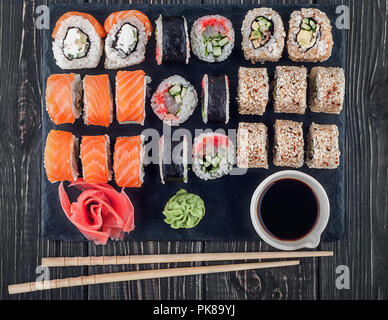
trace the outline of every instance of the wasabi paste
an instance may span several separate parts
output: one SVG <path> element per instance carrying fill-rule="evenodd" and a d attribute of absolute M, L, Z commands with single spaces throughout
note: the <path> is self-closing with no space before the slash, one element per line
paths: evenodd
<path fill-rule="evenodd" d="M 190 193 L 188 193 L 185 189 L 181 189 L 168 201 L 164 209 L 163 214 L 166 217 L 164 221 L 168 224 L 174 229 L 186 228 L 187 229 L 197 226 L 205 214 L 205 208 L 203 200 L 197 195 Z"/>

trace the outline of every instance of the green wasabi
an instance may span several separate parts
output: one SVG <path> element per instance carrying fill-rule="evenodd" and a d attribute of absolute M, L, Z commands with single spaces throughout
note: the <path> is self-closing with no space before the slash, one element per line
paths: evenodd
<path fill-rule="evenodd" d="M 168 224 L 174 229 L 186 228 L 187 229 L 197 226 L 205 214 L 205 208 L 203 200 L 197 195 L 190 193 L 188 193 L 185 189 L 181 189 L 168 201 L 164 209 L 163 214 L 166 218 L 163 220 Z"/>

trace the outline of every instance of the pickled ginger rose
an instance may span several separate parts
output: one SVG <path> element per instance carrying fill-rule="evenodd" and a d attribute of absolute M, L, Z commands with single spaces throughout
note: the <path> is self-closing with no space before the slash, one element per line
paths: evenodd
<path fill-rule="evenodd" d="M 59 187 L 59 196 L 61 205 L 67 217 L 89 241 L 94 241 L 97 245 L 106 244 L 109 238 L 116 240 L 122 240 L 124 237 L 124 233 L 128 233 L 134 229 L 134 209 L 132 204 L 124 189 L 118 193 L 113 187 L 108 184 L 88 184 L 83 179 L 79 179 L 68 186 L 75 187 L 82 191 L 76 202 L 71 203 L 62 182 Z"/>

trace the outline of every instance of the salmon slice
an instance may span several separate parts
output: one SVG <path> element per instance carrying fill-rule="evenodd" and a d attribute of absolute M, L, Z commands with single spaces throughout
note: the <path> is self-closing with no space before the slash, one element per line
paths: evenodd
<path fill-rule="evenodd" d="M 143 140 L 141 136 L 136 136 L 132 137 L 120 137 L 116 139 L 114 154 L 113 167 L 115 175 L 115 180 L 117 185 L 124 188 L 129 187 L 140 187 L 142 186 L 144 174 L 143 169 L 142 158 L 143 150 Z"/>
<path fill-rule="evenodd" d="M 46 91 L 46 108 L 50 117 L 54 124 L 58 125 L 60 124 L 69 123 L 73 124 L 80 116 L 80 107 L 82 92 L 82 84 L 80 75 L 74 74 L 51 74 L 47 80 Z"/>
<path fill-rule="evenodd" d="M 80 155 L 83 168 L 83 177 L 86 183 L 106 183 L 111 180 L 112 176 L 110 168 L 110 140 L 108 135 L 102 135 L 100 136 L 83 136 L 81 143 L 81 150 Z"/>
<path fill-rule="evenodd" d="M 128 18 L 134 16 L 136 17 L 144 24 L 147 35 L 149 39 L 152 35 L 153 29 L 152 25 L 148 17 L 143 13 L 137 10 L 127 10 L 125 11 L 121 11 L 115 12 L 109 15 L 107 19 L 105 20 L 104 25 L 105 31 L 109 34 L 114 25 L 118 23 L 120 20 Z"/>
<path fill-rule="evenodd" d="M 84 121 L 86 125 L 94 125 L 108 127 L 112 123 L 113 117 L 113 102 L 111 88 L 108 75 L 104 74 L 105 75 L 88 76 L 90 75 L 85 76 L 83 81 L 84 89 Z"/>
<path fill-rule="evenodd" d="M 78 139 L 70 132 L 55 130 L 51 130 L 47 137 L 44 155 L 44 163 L 48 180 L 52 183 L 60 181 L 75 181 L 78 177 L 78 166 L 77 162 L 78 154 Z"/>
<path fill-rule="evenodd" d="M 67 19 L 73 16 L 78 16 L 88 20 L 92 25 L 99 36 L 101 38 L 105 38 L 107 34 L 106 33 L 104 28 L 92 15 L 85 13 L 72 11 L 74 12 L 68 12 L 66 13 L 58 19 L 55 27 L 52 34 L 52 38 L 55 39 L 58 32 L 63 22 Z"/>
<path fill-rule="evenodd" d="M 131 123 L 135 122 L 136 123 L 144 124 L 145 114 L 145 107 L 146 85 L 145 75 L 144 71 L 140 70 L 138 71 L 118 71 L 116 78 L 116 116 L 117 120 L 120 124 Z"/>

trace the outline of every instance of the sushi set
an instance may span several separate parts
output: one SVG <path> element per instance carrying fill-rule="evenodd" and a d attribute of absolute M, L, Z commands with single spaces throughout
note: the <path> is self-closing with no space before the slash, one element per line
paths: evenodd
<path fill-rule="evenodd" d="M 334 28 L 335 7 L 327 5 L 303 6 L 257 6 L 115 5 L 92 4 L 88 5 L 54 5 L 50 7 L 52 29 L 43 31 L 42 80 L 44 84 L 42 131 L 44 165 L 42 180 L 42 234 L 47 239 L 62 241 L 93 241 L 97 244 L 104 244 L 109 240 L 179 240 L 198 241 L 259 240 L 257 227 L 251 218 L 251 201 L 259 185 L 273 174 L 292 169 L 309 176 L 319 182 L 328 198 L 327 216 L 319 204 L 307 233 L 325 217 L 322 241 L 336 241 L 342 236 L 344 228 L 344 182 L 345 118 L 344 114 L 345 84 L 344 68 L 345 46 L 344 31 Z M 306 190 L 306 204 L 312 193 Z"/>

